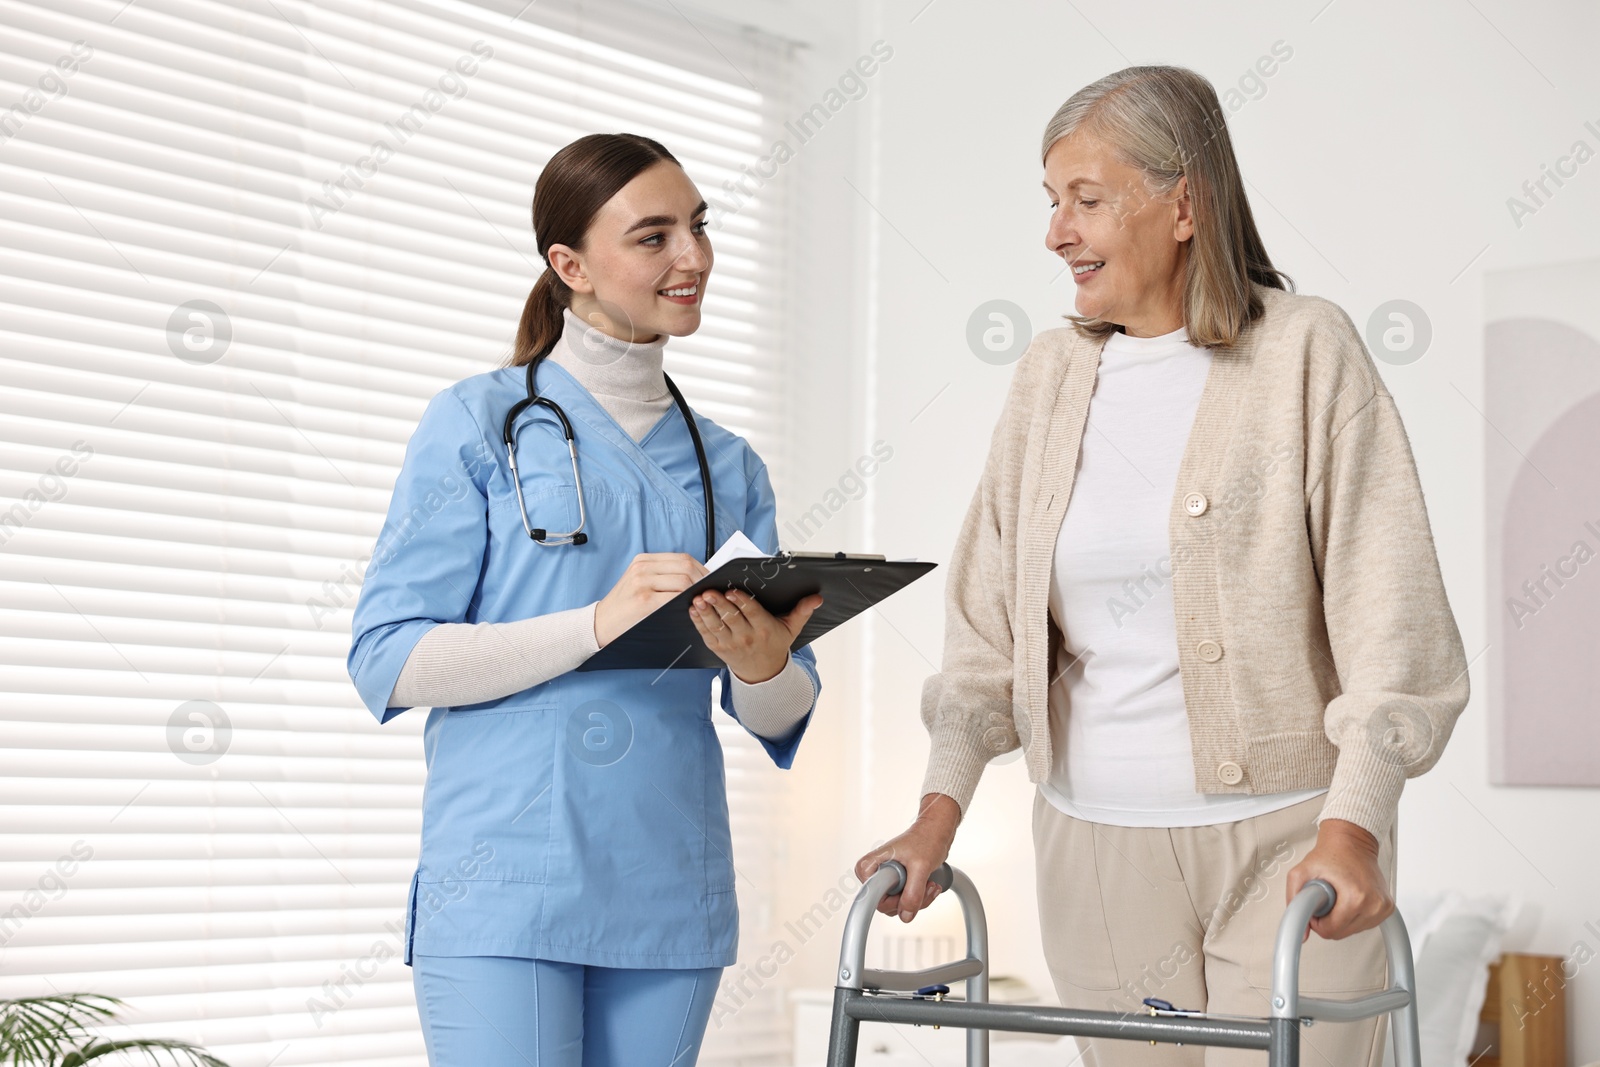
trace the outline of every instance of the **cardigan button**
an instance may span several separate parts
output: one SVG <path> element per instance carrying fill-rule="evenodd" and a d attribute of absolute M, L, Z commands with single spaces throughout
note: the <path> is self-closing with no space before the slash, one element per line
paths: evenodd
<path fill-rule="evenodd" d="M 1223 654 L 1220 644 L 1209 639 L 1198 642 L 1197 653 L 1202 662 L 1213 663 L 1221 659 Z"/>
<path fill-rule="evenodd" d="M 1183 503 L 1186 510 L 1190 516 L 1197 517 L 1205 513 L 1208 507 L 1208 500 L 1204 495 L 1197 492 L 1191 492 L 1185 496 Z"/>
<path fill-rule="evenodd" d="M 1230 761 L 1225 761 L 1218 766 L 1217 773 L 1218 778 L 1226 785 L 1235 785 L 1242 781 L 1243 771 L 1237 763 Z"/>

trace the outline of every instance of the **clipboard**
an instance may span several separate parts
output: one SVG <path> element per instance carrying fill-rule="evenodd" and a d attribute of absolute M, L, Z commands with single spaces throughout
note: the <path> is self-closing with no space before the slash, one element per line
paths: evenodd
<path fill-rule="evenodd" d="M 688 612 L 694 597 L 709 589 L 723 591 L 739 588 L 753 595 L 769 613 L 787 615 L 803 597 L 819 592 L 825 600 L 789 646 L 793 652 L 888 597 L 936 567 L 934 562 L 913 560 L 886 561 L 882 556 L 795 552 L 731 559 L 652 612 L 576 668 L 580 671 L 623 669 L 722 668 L 725 663 L 706 645 Z"/>

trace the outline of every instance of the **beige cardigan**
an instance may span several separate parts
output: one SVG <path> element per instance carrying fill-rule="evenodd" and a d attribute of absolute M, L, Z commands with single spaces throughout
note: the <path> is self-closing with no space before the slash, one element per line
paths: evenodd
<path fill-rule="evenodd" d="M 1434 766 L 1469 695 L 1468 664 L 1445 592 L 1410 445 L 1396 407 L 1353 323 L 1338 304 L 1255 284 L 1265 309 L 1232 346 L 1217 347 L 1181 463 L 1169 517 L 1170 561 L 1180 669 L 1194 757 L 1195 787 L 1201 793 L 1265 793 L 1330 786 L 1320 817 L 1346 819 L 1382 836 L 1393 817 L 1404 781 Z M 977 490 L 965 515 L 947 577 L 945 647 L 941 672 L 926 679 L 921 714 L 933 742 L 922 791 L 949 794 L 965 812 L 986 763 L 997 755 L 1023 746 L 1030 781 L 1043 782 L 1052 766 L 1047 693 L 1051 681 L 1074 666 L 1047 606 L 1055 544 L 1070 495 L 1102 344 L 1068 326 L 1039 333 L 1017 364 Z"/>

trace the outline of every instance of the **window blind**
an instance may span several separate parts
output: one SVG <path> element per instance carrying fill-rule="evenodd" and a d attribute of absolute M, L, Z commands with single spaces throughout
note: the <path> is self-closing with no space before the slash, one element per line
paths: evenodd
<path fill-rule="evenodd" d="M 235 1065 L 425 1064 L 401 937 L 406 889 L 419 844 L 422 709 L 379 727 L 358 702 L 344 670 L 351 611 L 407 440 L 429 396 L 453 381 L 501 364 L 539 263 L 529 225 L 531 186 L 554 150 L 588 131 L 634 131 L 666 143 L 712 204 L 716 263 L 701 330 L 668 344 L 667 366 L 696 409 L 752 440 L 782 496 L 788 462 L 782 394 L 784 183 L 738 185 L 780 134 L 791 58 L 787 44 L 665 6 L 415 0 L 0 0 L 0 565 L 0 997 L 79 989 L 125 998 L 125 1022 L 110 1033 L 193 1040 Z M 721 711 L 747 954 L 760 952 L 778 877 L 774 820 L 782 775 Z M 709 1034 L 703 1063 L 782 1063 L 787 1043 L 777 985 L 741 996 Z"/>

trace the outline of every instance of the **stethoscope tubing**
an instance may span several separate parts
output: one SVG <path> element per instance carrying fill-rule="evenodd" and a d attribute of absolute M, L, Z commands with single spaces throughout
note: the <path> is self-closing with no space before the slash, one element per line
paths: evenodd
<path fill-rule="evenodd" d="M 586 510 L 576 451 L 575 436 L 570 419 L 556 401 L 535 394 L 534 378 L 537 365 L 543 355 L 529 361 L 525 375 L 526 397 L 512 405 L 505 418 L 502 429 L 503 442 L 507 449 L 508 463 L 524 526 L 531 540 L 543 547 L 587 543 L 588 535 L 582 532 L 586 521 Z M 531 405 L 539 405 L 551 411 L 558 418 L 569 451 L 578 503 L 578 524 L 573 531 L 561 532 L 550 538 L 548 530 L 533 527 L 527 511 L 515 455 L 516 418 Z M 715 506 L 708 460 L 698 426 L 683 395 L 671 378 L 663 373 L 664 380 L 688 428 L 696 453 L 705 504 L 705 559 L 709 560 L 714 553 L 715 537 Z"/>

